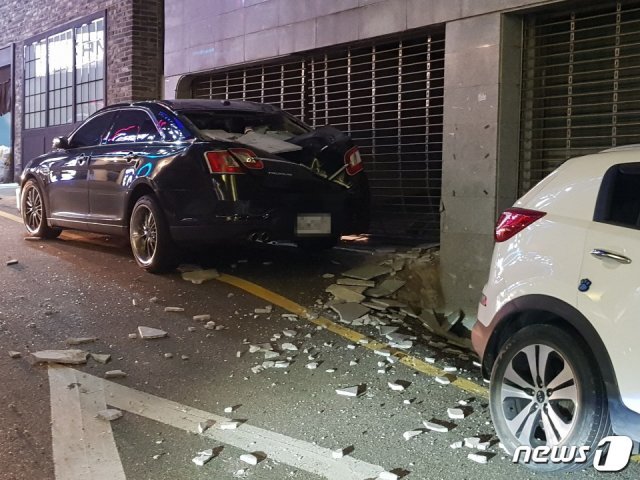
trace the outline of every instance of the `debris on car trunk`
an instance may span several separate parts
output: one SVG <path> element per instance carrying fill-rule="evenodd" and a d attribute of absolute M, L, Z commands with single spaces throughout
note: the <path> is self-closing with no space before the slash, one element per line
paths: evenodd
<path fill-rule="evenodd" d="M 194 270 L 182 273 L 183 280 L 192 282 L 194 284 L 201 284 L 205 282 L 219 277 L 220 275 L 218 271 L 214 269 L 210 269 L 206 270 Z"/>
<path fill-rule="evenodd" d="M 165 337 L 169 334 L 167 332 L 162 330 L 150 327 L 142 326 L 138 326 L 138 332 L 139 336 L 143 339 L 156 339 Z"/>
<path fill-rule="evenodd" d="M 116 420 L 122 417 L 123 416 L 123 412 L 117 409 L 105 409 L 105 410 L 98 411 L 97 416 L 103 420 L 111 422 Z"/>
<path fill-rule="evenodd" d="M 84 364 L 87 360 L 88 352 L 82 350 L 72 349 L 67 350 L 45 350 L 32 353 L 32 355 L 37 363 L 42 363 L 76 364 Z"/>

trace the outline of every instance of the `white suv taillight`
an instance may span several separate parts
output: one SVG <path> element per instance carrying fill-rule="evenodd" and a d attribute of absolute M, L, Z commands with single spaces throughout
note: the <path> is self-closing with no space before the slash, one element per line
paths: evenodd
<path fill-rule="evenodd" d="M 533 210 L 518 208 L 511 208 L 503 212 L 498 221 L 495 230 L 495 239 L 498 243 L 506 241 L 521 231 L 525 228 L 546 215 L 546 213 Z"/>

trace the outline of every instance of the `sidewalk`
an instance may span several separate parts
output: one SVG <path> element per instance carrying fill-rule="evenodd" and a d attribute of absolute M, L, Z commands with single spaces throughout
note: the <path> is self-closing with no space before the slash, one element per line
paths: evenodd
<path fill-rule="evenodd" d="M 4 184 L 0 184 L 0 206 L 11 209 L 17 212 L 16 195 L 15 191 L 18 187 L 18 183 L 6 183 Z"/>

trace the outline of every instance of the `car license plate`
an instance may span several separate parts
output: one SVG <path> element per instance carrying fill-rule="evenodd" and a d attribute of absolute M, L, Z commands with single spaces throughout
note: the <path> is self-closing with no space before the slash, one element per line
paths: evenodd
<path fill-rule="evenodd" d="M 296 235 L 300 236 L 309 235 L 327 235 L 331 234 L 331 215 L 328 213 L 308 214 L 306 213 L 297 215 Z"/>

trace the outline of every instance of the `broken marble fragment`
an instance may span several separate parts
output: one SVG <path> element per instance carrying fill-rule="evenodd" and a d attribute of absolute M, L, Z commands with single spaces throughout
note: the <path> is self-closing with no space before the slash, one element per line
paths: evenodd
<path fill-rule="evenodd" d="M 142 326 L 138 326 L 138 332 L 139 336 L 143 339 L 156 339 L 165 337 L 168 335 L 166 331 L 150 327 Z"/>
<path fill-rule="evenodd" d="M 113 421 L 118 419 L 122 417 L 123 416 L 123 412 L 117 409 L 105 409 L 105 410 L 98 411 L 97 416 L 103 420 L 108 421 Z"/>
<path fill-rule="evenodd" d="M 374 278 L 391 273 L 392 269 L 387 266 L 373 265 L 365 265 L 363 266 L 357 267 L 348 271 L 343 273 L 343 276 L 357 279 L 362 280 L 371 280 Z"/>
<path fill-rule="evenodd" d="M 35 352 L 32 355 L 37 362 L 66 364 L 82 364 L 86 363 L 88 354 L 86 351 L 71 349 L 67 350 L 47 350 Z"/>
<path fill-rule="evenodd" d="M 183 280 L 189 281 L 195 284 L 201 284 L 206 281 L 217 278 L 221 275 L 214 269 L 209 269 L 207 270 L 196 270 L 182 273 Z"/>
<path fill-rule="evenodd" d="M 366 290 L 365 294 L 370 297 L 376 298 L 385 297 L 391 295 L 404 286 L 406 282 L 392 278 L 384 280 L 380 285 L 376 287 L 370 288 Z"/>
<path fill-rule="evenodd" d="M 346 322 L 351 322 L 361 317 L 369 312 L 369 308 L 364 306 L 359 303 L 353 302 L 348 302 L 346 303 L 336 304 L 331 307 L 339 316 L 341 321 Z"/>
<path fill-rule="evenodd" d="M 192 459 L 192 462 L 196 464 L 198 466 L 203 466 L 209 461 L 213 458 L 213 449 L 208 449 L 197 453 L 197 456 Z"/>

